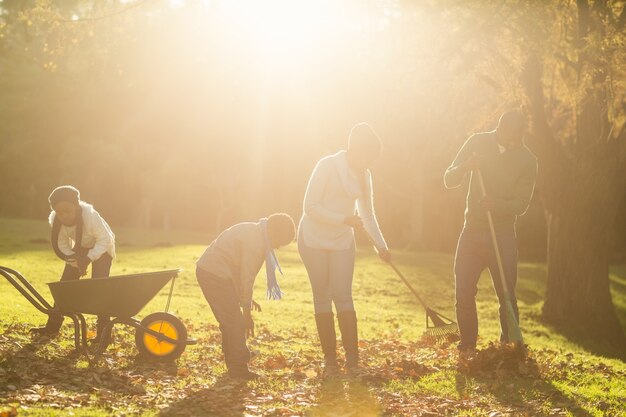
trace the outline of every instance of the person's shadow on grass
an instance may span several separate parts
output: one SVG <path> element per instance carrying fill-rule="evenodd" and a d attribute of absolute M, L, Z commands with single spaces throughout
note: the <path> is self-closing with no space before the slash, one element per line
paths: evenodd
<path fill-rule="evenodd" d="M 245 398 L 250 394 L 251 390 L 247 382 L 230 378 L 224 375 L 216 380 L 216 381 L 211 387 L 189 393 L 185 398 L 177 402 L 171 404 L 166 408 L 161 410 L 158 416 L 163 417 L 186 416 L 209 416 L 232 417 L 241 417 L 245 415 L 246 409 L 244 405 Z"/>
<path fill-rule="evenodd" d="M 312 417 L 354 416 L 363 417 L 382 416 L 382 407 L 376 398 L 371 394 L 367 385 L 358 379 L 352 379 L 330 378 L 332 379 L 323 380 L 320 387 L 318 401 L 316 406 L 308 410 L 306 415 Z"/>
<path fill-rule="evenodd" d="M 16 349 L 3 351 L 0 357 L 0 365 L 4 371 L 0 378 L 0 386 L 5 387 L 10 385 L 14 387 L 8 395 L 19 397 L 24 390 L 41 387 L 52 387 L 60 392 L 65 391 L 88 395 L 95 389 L 121 393 L 127 393 L 132 382 L 126 375 L 108 367 L 88 366 L 77 366 L 85 357 L 75 350 L 66 350 L 59 355 L 49 352 L 57 348 L 58 341 L 35 339 L 25 344 L 15 343 Z M 59 345 L 57 349 L 63 349 Z"/>
<path fill-rule="evenodd" d="M 561 411 L 565 410 L 578 417 L 591 417 L 590 413 L 585 410 L 554 387 L 551 383 L 541 376 L 541 372 L 534 361 L 524 362 L 524 375 L 517 375 L 513 373 L 498 373 L 501 371 L 491 369 L 484 371 L 457 370 L 455 377 L 456 389 L 460 399 L 471 397 L 477 393 L 472 391 L 477 388 L 488 392 L 493 395 L 502 408 L 508 412 L 520 413 L 520 415 L 546 415 L 546 406 Z"/>
<path fill-rule="evenodd" d="M 568 340 L 595 355 L 616 359 L 626 362 L 626 344 L 612 345 L 607 342 L 575 330 L 569 329 L 567 325 L 551 323 L 545 320 L 541 313 L 533 311 L 526 313 L 527 317 L 539 323 L 546 328 L 531 329 L 527 331 L 543 337 L 549 337 L 550 333 L 560 334 Z M 518 268 L 518 279 L 516 291 L 518 300 L 529 306 L 537 305 L 545 300 L 546 270 L 536 265 L 520 264 Z M 626 285 L 622 283 L 626 277 L 619 278 L 616 272 L 616 277 L 610 279 L 611 288 L 619 294 L 626 294 Z M 615 303 L 615 310 L 623 324 L 626 317 L 626 305 Z"/>

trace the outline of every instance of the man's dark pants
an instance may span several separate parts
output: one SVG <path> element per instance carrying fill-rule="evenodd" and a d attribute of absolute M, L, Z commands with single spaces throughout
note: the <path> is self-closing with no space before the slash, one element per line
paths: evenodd
<path fill-rule="evenodd" d="M 456 311 L 461 336 L 460 349 L 475 348 L 478 334 L 478 322 L 476 304 L 477 285 L 481 273 L 485 268 L 489 269 L 500 306 L 499 311 L 501 327 L 501 341 L 507 342 L 507 334 L 506 307 L 501 279 L 491 236 L 489 231 L 472 231 L 464 230 L 459 239 L 455 259 Z M 496 234 L 497 239 L 511 301 L 517 321 L 519 318 L 515 290 L 517 278 L 517 266 L 518 254 L 515 231 Z"/>
<path fill-rule="evenodd" d="M 218 277 L 200 268 L 196 268 L 196 277 L 204 295 L 218 323 L 222 336 L 222 348 L 226 364 L 230 373 L 239 373 L 248 371 L 247 364 L 250 359 L 250 352 L 246 344 L 244 317 L 240 308 L 239 299 L 232 280 Z"/>
<path fill-rule="evenodd" d="M 112 257 L 107 253 L 105 253 L 97 260 L 92 263 L 92 269 L 91 278 L 101 278 L 109 276 L 112 262 Z M 80 279 L 80 270 L 66 263 L 60 282 L 71 281 Z M 50 315 L 46 325 L 46 329 L 51 332 L 58 332 L 60 329 L 64 320 L 64 316 L 58 316 Z M 111 317 L 105 316 L 98 316 L 97 326 L 98 330 L 102 329 L 109 321 Z"/>

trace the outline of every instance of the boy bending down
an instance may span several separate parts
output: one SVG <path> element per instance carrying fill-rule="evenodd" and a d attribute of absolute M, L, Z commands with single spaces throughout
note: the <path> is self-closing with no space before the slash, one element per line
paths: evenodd
<path fill-rule="evenodd" d="M 246 336 L 254 336 L 254 324 L 251 314 L 253 303 L 252 297 L 254 280 L 265 261 L 268 287 L 268 298 L 281 299 L 281 294 L 275 275 L 275 267 L 280 269 L 273 250 L 293 242 L 295 238 L 295 226 L 291 217 L 283 213 L 276 213 L 255 223 L 249 222 L 236 224 L 222 232 L 209 246 L 197 262 L 196 276 L 203 293 L 210 306 L 213 313 L 218 322 L 222 337 L 222 348 L 229 376 L 234 378 L 253 379 L 259 376 L 248 370 L 250 352 L 246 344 Z"/>

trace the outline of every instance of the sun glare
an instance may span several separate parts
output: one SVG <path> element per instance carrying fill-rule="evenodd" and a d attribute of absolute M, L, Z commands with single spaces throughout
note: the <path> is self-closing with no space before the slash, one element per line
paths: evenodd
<path fill-rule="evenodd" d="M 263 54 L 267 61 L 278 61 L 312 53 L 338 34 L 342 30 L 346 28 L 345 23 L 341 18 L 339 2 L 324 1 L 274 0 L 263 1 L 251 0 L 234 0 L 221 3 L 225 15 L 242 34 L 252 39 L 252 43 L 259 53 Z"/>

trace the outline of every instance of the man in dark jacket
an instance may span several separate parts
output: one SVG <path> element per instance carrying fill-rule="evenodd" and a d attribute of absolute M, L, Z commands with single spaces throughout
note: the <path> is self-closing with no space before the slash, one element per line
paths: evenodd
<path fill-rule="evenodd" d="M 487 211 L 491 212 L 509 294 L 515 315 L 519 319 L 515 289 L 517 278 L 517 245 L 515 229 L 516 218 L 527 210 L 534 189 L 537 167 L 537 159 L 523 143 L 523 138 L 526 128 L 526 119 L 520 111 L 509 111 L 501 115 L 496 131 L 474 134 L 466 141 L 445 173 L 444 180 L 446 188 L 456 188 L 462 184 L 466 176 L 470 173 L 470 185 L 467 197 L 464 227 L 459 239 L 455 259 L 456 310 L 461 336 L 459 347 L 460 351 L 472 351 L 477 347 L 478 323 L 475 299 L 479 277 L 486 266 L 489 270 L 500 303 L 501 341 L 508 342 L 504 293 L 488 224 Z M 484 198 L 476 170 L 482 172 L 486 193 Z"/>

